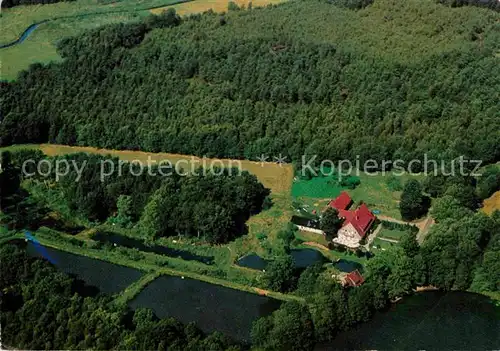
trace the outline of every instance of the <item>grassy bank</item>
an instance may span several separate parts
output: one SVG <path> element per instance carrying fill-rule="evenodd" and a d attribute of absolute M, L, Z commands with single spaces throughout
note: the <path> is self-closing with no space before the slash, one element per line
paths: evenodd
<path fill-rule="evenodd" d="M 159 272 L 151 272 L 153 273 L 146 274 L 137 281 L 129 286 L 119 294 L 115 300 L 116 304 L 126 304 L 130 301 L 134 299 L 146 286 L 152 282 L 162 274 Z"/>

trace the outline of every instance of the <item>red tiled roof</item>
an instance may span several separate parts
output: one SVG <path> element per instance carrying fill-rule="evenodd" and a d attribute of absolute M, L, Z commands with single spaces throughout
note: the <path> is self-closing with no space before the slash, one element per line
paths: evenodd
<path fill-rule="evenodd" d="M 347 274 L 346 279 L 347 284 L 354 287 L 359 286 L 364 283 L 365 280 L 359 272 L 358 269 Z"/>
<path fill-rule="evenodd" d="M 361 237 L 364 237 L 368 231 L 370 227 L 376 218 L 366 205 L 363 204 L 354 211 L 343 210 L 339 210 L 339 217 L 344 219 L 343 226 L 350 224 L 354 225 L 353 226 Z"/>
<path fill-rule="evenodd" d="M 352 200 L 348 194 L 347 192 L 343 191 L 337 198 L 331 201 L 330 200 L 329 206 L 334 208 L 340 211 L 341 210 L 346 210 L 349 206 L 351 204 Z"/>

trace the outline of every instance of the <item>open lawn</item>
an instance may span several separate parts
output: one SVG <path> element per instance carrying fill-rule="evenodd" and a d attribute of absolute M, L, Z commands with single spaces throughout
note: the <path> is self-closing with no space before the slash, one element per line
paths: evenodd
<path fill-rule="evenodd" d="M 317 243 L 323 246 L 327 247 L 328 243 L 324 235 L 314 233 L 305 231 L 298 231 L 295 236 L 299 239 L 304 242 L 310 242 Z"/>
<path fill-rule="evenodd" d="M 405 235 L 407 232 L 403 230 L 395 230 L 384 228 L 382 228 L 382 229 L 377 236 L 378 237 L 386 238 L 399 241 L 403 235 Z"/>
<path fill-rule="evenodd" d="M 291 206 L 291 200 L 288 194 L 277 194 L 272 196 L 273 206 L 269 209 L 251 217 L 248 221 L 247 224 L 249 230 L 248 234 L 236 240 L 229 245 L 232 254 L 235 259 L 244 255 L 252 252 L 266 258 L 272 257 L 276 250 L 283 250 L 282 244 L 278 238 L 279 231 L 285 229 L 288 224 L 293 212 Z"/>
<path fill-rule="evenodd" d="M 367 204 L 370 209 L 377 211 L 382 215 L 398 219 L 401 218 L 399 210 L 399 199 L 402 192 L 390 189 L 388 185 L 388 180 L 391 175 L 390 171 L 385 174 L 370 174 L 363 172 L 356 172 L 354 175 L 360 179 L 360 184 L 354 189 L 341 188 L 338 183 L 332 176 L 316 177 L 309 180 L 295 179 L 292 188 L 292 195 L 295 200 L 307 206 L 308 209 L 314 209 L 322 211 L 331 199 L 335 198 L 340 192 L 344 190 L 351 196 L 354 201 L 354 206 L 361 201 Z M 422 181 L 422 176 L 404 174 L 396 178 L 401 186 L 412 177 Z"/>
<path fill-rule="evenodd" d="M 313 178 L 309 180 L 299 179 L 298 178 L 294 179 L 294 183 L 292 189 L 292 196 L 298 198 L 302 197 L 319 198 L 333 198 L 338 196 L 343 189 L 338 183 L 334 177 L 330 176 L 319 176 Z"/>
<path fill-rule="evenodd" d="M 395 246 L 399 244 L 387 241 L 382 240 L 378 238 L 375 238 L 372 243 L 371 246 L 371 251 L 376 254 L 377 252 L 385 250 L 393 246 Z"/>

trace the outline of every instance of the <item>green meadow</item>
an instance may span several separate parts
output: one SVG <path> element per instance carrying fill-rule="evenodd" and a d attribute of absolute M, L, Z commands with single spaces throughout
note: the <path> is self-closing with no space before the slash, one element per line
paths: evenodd
<path fill-rule="evenodd" d="M 401 190 L 407 180 L 414 178 L 421 180 L 424 176 L 406 174 L 396 177 L 389 172 L 384 174 L 380 173 L 374 174 L 353 171 L 353 177 L 358 178 L 361 183 L 354 189 L 340 186 L 336 176 L 322 176 L 314 177 L 309 180 L 295 178 L 292 188 L 292 195 L 294 200 L 304 205 L 307 210 L 322 211 L 331 199 L 339 195 L 341 191 L 346 191 L 351 197 L 355 204 L 362 201 L 367 204 L 370 209 L 376 211 L 381 215 L 398 219 L 402 219 L 399 212 L 399 199 L 401 194 Z"/>

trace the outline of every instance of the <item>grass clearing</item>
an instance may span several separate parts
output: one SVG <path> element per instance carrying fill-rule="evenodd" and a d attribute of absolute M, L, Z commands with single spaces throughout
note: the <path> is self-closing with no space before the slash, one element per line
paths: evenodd
<path fill-rule="evenodd" d="M 294 181 L 292 189 L 292 196 L 298 198 L 302 197 L 319 198 L 334 198 L 338 196 L 343 189 L 338 183 L 334 177 L 330 176 L 319 176 L 311 179 L 310 180 L 296 179 Z"/>
<path fill-rule="evenodd" d="M 285 229 L 289 222 L 293 212 L 292 209 L 290 196 L 286 194 L 272 194 L 273 205 L 271 208 L 251 217 L 247 222 L 248 230 L 248 234 L 237 239 L 228 246 L 231 252 L 233 261 L 242 256 L 251 252 L 255 253 L 264 258 L 269 258 L 277 250 L 283 250 L 282 245 L 278 238 L 279 231 Z"/>
<path fill-rule="evenodd" d="M 377 252 L 384 251 L 391 247 L 396 246 L 399 244 L 395 243 L 379 239 L 380 238 L 375 238 L 372 243 L 371 246 L 370 250 L 376 254 Z"/>
<path fill-rule="evenodd" d="M 399 241 L 403 235 L 407 234 L 407 231 L 401 230 L 396 230 L 392 229 L 382 228 L 383 229 L 379 232 L 378 237 L 380 237 Z"/>
<path fill-rule="evenodd" d="M 482 211 L 487 214 L 490 215 L 496 210 L 500 210 L 500 191 L 497 191 L 490 197 L 484 200 L 483 205 Z"/>
<path fill-rule="evenodd" d="M 356 172 L 354 175 L 360 179 L 360 184 L 354 189 L 342 188 L 332 176 L 321 176 L 313 178 L 310 180 L 294 180 L 292 190 L 292 195 L 294 199 L 305 205 L 308 210 L 323 211 L 329 201 L 339 195 L 341 191 L 346 191 L 352 198 L 355 204 L 363 201 L 371 210 L 379 211 L 381 215 L 401 219 L 399 208 L 399 199 L 402 191 L 396 191 L 389 189 L 387 182 L 392 173 L 382 174 L 370 174 L 363 172 Z M 424 176 L 418 175 L 404 174 L 397 178 L 402 186 L 408 179 L 415 178 L 421 181 Z"/>
<path fill-rule="evenodd" d="M 324 235 L 314 233 L 310 232 L 304 231 L 299 230 L 296 234 L 296 237 L 304 242 L 313 242 L 317 243 L 326 247 L 328 247 L 328 243 Z"/>

